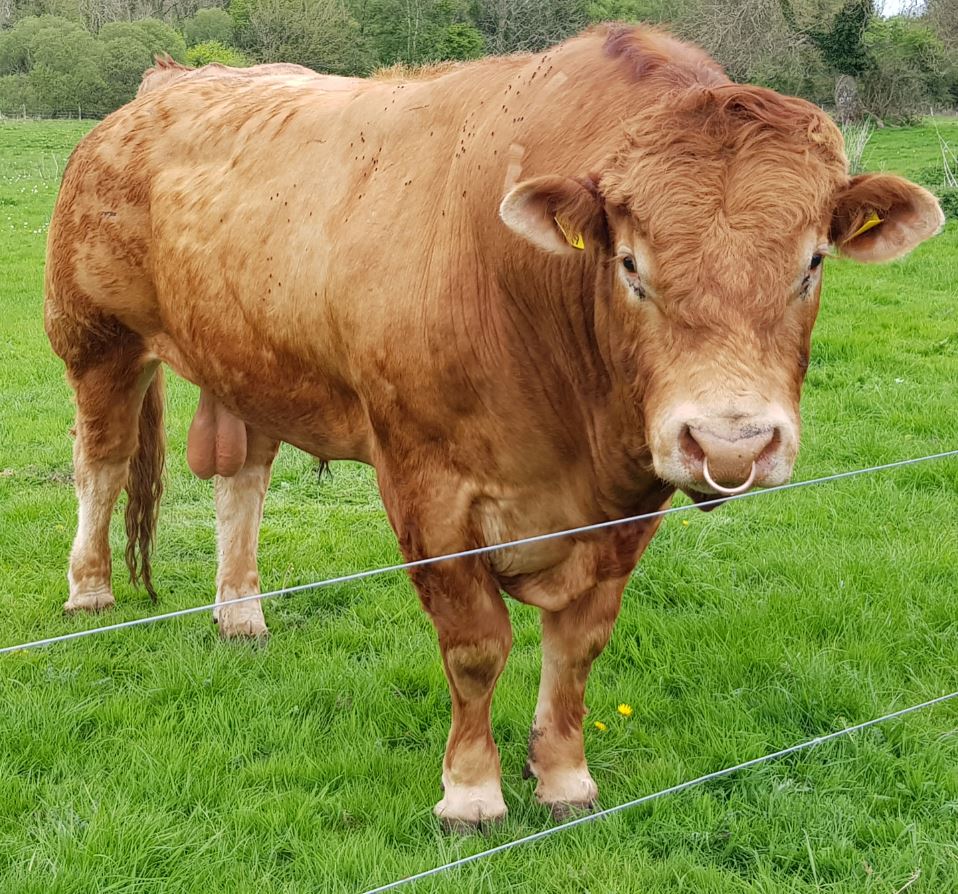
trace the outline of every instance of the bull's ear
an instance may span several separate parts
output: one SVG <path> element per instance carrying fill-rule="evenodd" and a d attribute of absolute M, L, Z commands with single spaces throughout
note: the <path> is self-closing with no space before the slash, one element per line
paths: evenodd
<path fill-rule="evenodd" d="M 585 249 L 590 244 L 604 238 L 604 219 L 601 196 L 593 184 L 559 176 L 543 176 L 520 182 L 503 199 L 500 206 L 500 216 L 507 226 L 517 234 L 539 248 L 557 254 L 574 254 Z"/>
<path fill-rule="evenodd" d="M 861 262 L 883 262 L 902 257 L 923 241 L 939 232 L 945 219 L 937 200 L 930 192 L 898 176 L 883 174 L 866 174 L 853 177 L 838 196 L 830 227 L 830 240 L 842 255 Z"/>

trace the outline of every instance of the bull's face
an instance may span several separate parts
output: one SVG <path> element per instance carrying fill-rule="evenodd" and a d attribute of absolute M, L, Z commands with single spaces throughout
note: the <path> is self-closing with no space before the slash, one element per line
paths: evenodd
<path fill-rule="evenodd" d="M 879 174 L 848 178 L 837 132 L 828 121 L 813 119 L 823 134 L 802 146 L 773 132 L 749 133 L 739 142 L 726 125 L 719 141 L 704 139 L 695 128 L 673 140 L 651 139 L 645 146 L 668 144 L 663 151 L 646 148 L 619 153 L 611 169 L 585 181 L 546 176 L 520 183 L 503 200 L 500 213 L 507 226 L 545 250 L 595 264 L 598 343 L 608 345 L 608 361 L 627 385 L 625 398 L 639 409 L 638 425 L 658 477 L 693 495 L 737 492 L 784 483 L 790 476 L 799 444 L 799 399 L 808 359 L 826 255 L 834 251 L 867 263 L 900 257 L 941 228 L 944 218 L 933 195 L 900 177 Z"/>

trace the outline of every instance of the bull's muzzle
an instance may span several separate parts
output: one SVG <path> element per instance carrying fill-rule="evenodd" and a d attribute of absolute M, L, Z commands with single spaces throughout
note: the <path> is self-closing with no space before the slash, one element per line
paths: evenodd
<path fill-rule="evenodd" d="M 715 417 L 686 425 L 678 444 L 687 471 L 718 495 L 731 496 L 743 493 L 752 487 L 762 484 L 774 468 L 781 445 L 780 429 L 776 426 L 749 419 Z"/>

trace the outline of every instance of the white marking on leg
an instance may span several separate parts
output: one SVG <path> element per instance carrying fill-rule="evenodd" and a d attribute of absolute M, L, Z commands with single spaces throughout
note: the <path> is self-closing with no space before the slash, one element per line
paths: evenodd
<path fill-rule="evenodd" d="M 218 550 L 217 595 L 214 616 L 224 637 L 264 636 L 268 633 L 261 603 L 257 601 L 249 601 L 229 607 L 230 600 L 260 592 L 257 565 L 257 549 L 265 495 L 270 477 L 270 466 L 256 465 L 251 468 L 245 467 L 235 476 L 228 478 L 217 476 L 215 480 Z"/>
<path fill-rule="evenodd" d="M 111 587 L 111 554 L 109 542 L 109 528 L 113 509 L 128 474 L 128 461 L 92 463 L 84 457 L 81 444 L 77 441 L 74 451 L 74 460 L 78 506 L 78 528 L 71 552 L 68 574 L 69 597 L 64 606 L 65 611 L 95 611 L 111 607 L 115 602 Z"/>
<path fill-rule="evenodd" d="M 444 796 L 434 808 L 435 815 L 451 825 L 458 823 L 470 826 L 483 822 L 497 821 L 505 817 L 507 812 L 499 781 L 493 780 L 477 785 L 458 785 L 450 782 L 443 772 Z"/>

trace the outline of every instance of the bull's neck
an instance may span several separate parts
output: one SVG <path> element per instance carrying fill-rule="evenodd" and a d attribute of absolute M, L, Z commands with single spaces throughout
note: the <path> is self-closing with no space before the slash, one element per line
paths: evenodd
<path fill-rule="evenodd" d="M 539 55 L 487 63 L 461 71 L 437 83 L 441 107 L 454 116 L 465 114 L 452 156 L 451 170 L 462 173 L 462 188 L 442 194 L 441 224 L 461 237 L 454 249 L 460 281 L 487 283 L 478 313 L 484 339 L 497 343 L 499 356 L 509 357 L 504 370 L 488 373 L 505 392 L 552 416 L 553 430 L 566 430 L 569 448 L 590 457 L 601 489 L 619 509 L 657 484 L 645 445 L 642 416 L 634 385 L 617 359 L 629 352 L 616 350 L 615 323 L 597 310 L 596 287 L 599 255 L 588 252 L 564 258 L 552 257 L 521 241 L 499 220 L 498 207 L 505 192 L 518 181 L 542 175 L 589 176 L 602 170 L 603 164 L 621 149 L 623 110 L 633 115 L 656 100 L 656 90 L 626 75 L 622 65 L 604 55 L 599 36 L 588 36 Z M 475 355 L 475 343 L 463 343 L 462 350 Z"/>
<path fill-rule="evenodd" d="M 527 403 L 535 414 L 552 416 L 551 429 L 562 431 L 569 448 L 593 468 L 600 499 L 612 516 L 642 504 L 643 495 L 658 486 L 646 444 L 640 394 L 631 371 L 621 361 L 629 353 L 617 340 L 623 337 L 603 309 L 606 302 L 596 295 L 595 263 L 579 255 L 566 261 L 535 253 L 501 272 L 493 315 L 501 350 L 508 360 L 500 376 L 505 391 L 518 382 L 517 399 Z"/>

